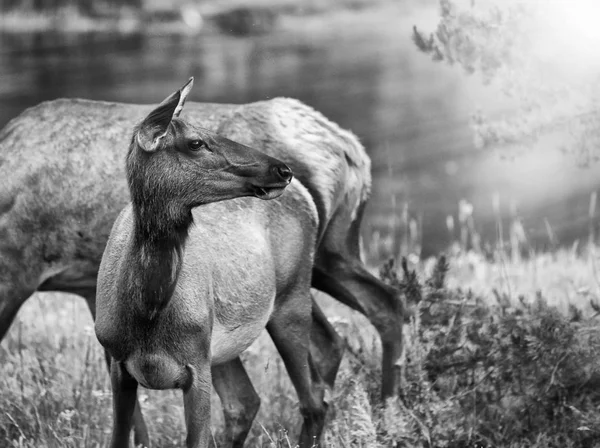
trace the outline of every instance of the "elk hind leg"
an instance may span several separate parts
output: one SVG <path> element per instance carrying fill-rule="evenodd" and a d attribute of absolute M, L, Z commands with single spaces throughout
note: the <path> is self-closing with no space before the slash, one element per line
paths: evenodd
<path fill-rule="evenodd" d="M 345 347 L 345 343 L 328 320 L 321 308 L 312 296 L 312 325 L 310 337 L 310 353 L 317 367 L 322 378 L 331 390 L 333 389 L 335 380 L 342 360 Z"/>
<path fill-rule="evenodd" d="M 404 321 L 404 304 L 400 291 L 386 284 L 368 272 L 360 258 L 359 244 L 360 224 L 365 204 L 362 203 L 354 220 L 344 209 L 333 217 L 321 242 L 313 271 L 313 286 L 366 316 L 378 331 L 382 344 L 382 395 L 384 399 L 393 396 L 400 390 L 400 362 L 403 348 L 402 329 Z"/>
<path fill-rule="evenodd" d="M 364 314 L 376 328 L 380 336 L 382 345 L 382 395 L 383 399 L 391 397 L 398 393 L 400 385 L 400 360 L 402 355 L 403 345 L 402 329 L 404 316 L 404 307 L 398 291 L 378 280 L 364 269 L 358 262 L 348 263 L 343 262 L 326 272 L 318 268 L 321 281 L 318 289 L 320 289 L 343 303 L 358 303 Z"/>
<path fill-rule="evenodd" d="M 225 418 L 225 431 L 227 438 L 226 447 L 242 448 L 260 406 L 260 400 L 239 357 L 231 361 L 212 367 L 212 379 L 213 385 L 221 401 Z"/>
<path fill-rule="evenodd" d="M 239 448 L 243 446 L 260 406 L 260 399 L 254 388 L 240 359 L 236 359 L 227 363 L 213 367 L 212 372 L 213 385 L 221 400 L 225 417 L 225 432 L 227 436 L 227 447 Z M 313 298 L 313 324 L 311 332 L 310 350 L 321 376 L 329 388 L 333 389 L 335 380 L 342 358 L 344 350 L 344 341 L 337 333 Z"/>
<path fill-rule="evenodd" d="M 312 303 L 309 291 L 298 293 L 290 293 L 284 302 L 277 305 L 267 326 L 268 331 L 283 360 L 291 380 L 297 392 L 300 404 L 300 410 L 304 420 L 299 442 L 300 448 L 309 448 L 320 441 L 324 427 L 327 410 L 327 405 L 324 399 L 325 392 L 327 385 L 323 380 L 310 353 L 310 331 L 312 323 Z M 298 296 L 306 294 L 305 299 Z"/>

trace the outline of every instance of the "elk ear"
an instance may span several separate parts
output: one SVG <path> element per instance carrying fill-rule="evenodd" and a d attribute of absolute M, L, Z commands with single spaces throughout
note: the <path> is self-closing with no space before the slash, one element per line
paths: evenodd
<path fill-rule="evenodd" d="M 166 136 L 168 128 L 173 118 L 178 117 L 182 109 L 186 99 L 193 85 L 193 78 L 189 78 L 191 79 L 179 90 L 168 97 L 162 102 L 142 121 L 137 134 L 137 139 L 138 143 L 145 151 L 152 152 L 158 148 L 162 139 Z"/>
<path fill-rule="evenodd" d="M 194 77 L 190 77 L 187 83 L 179 90 L 180 96 L 178 104 L 173 114 L 173 117 L 179 117 L 184 105 L 187 98 L 193 86 Z"/>

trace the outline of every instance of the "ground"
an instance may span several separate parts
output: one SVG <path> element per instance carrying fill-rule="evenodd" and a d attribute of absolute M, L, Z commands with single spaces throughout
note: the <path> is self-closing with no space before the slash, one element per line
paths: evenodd
<path fill-rule="evenodd" d="M 451 257 L 444 287 L 425 281 L 436 269 L 435 259 L 408 265 L 409 272 L 416 266 L 419 292 L 423 298 L 414 319 L 406 328 L 408 339 L 405 397 L 384 408 L 378 399 L 380 347 L 375 333 L 363 317 L 320 295 L 320 302 L 349 346 L 337 381 L 332 412 L 325 439 L 327 447 L 397 446 L 595 446 L 599 439 L 591 425 L 595 422 L 597 402 L 588 394 L 584 402 L 569 384 L 569 378 L 586 376 L 587 384 L 595 382 L 598 365 L 591 356 L 600 345 L 592 318 L 597 311 L 596 299 L 600 286 L 596 279 L 596 251 L 577 252 L 565 250 L 548 254 L 538 254 L 527 260 L 503 256 L 491 261 L 476 253 L 464 253 Z M 83 300 L 74 295 L 38 294 L 27 302 L 0 347 L 0 445 L 19 447 L 104 447 L 111 433 L 111 387 L 100 347 L 94 336 L 92 320 Z M 296 396 L 278 355 L 265 333 L 245 354 L 244 361 L 263 403 L 246 446 L 253 447 L 292 447 L 301 425 Z M 141 391 L 140 397 L 155 446 L 166 447 L 182 446 L 184 438 L 182 402 L 179 392 Z M 519 437 L 505 428 L 515 417 L 521 423 L 523 409 L 543 414 L 549 405 L 552 415 L 523 425 Z M 222 418 L 218 398 L 214 395 L 212 419 L 217 442 L 222 435 Z M 402 269 L 398 276 L 414 307 L 415 284 L 402 277 Z M 482 301 L 500 311 L 479 312 L 480 323 L 467 308 L 478 310 Z M 474 354 L 485 345 L 487 352 L 483 360 Z M 490 389 L 505 388 L 496 399 Z M 469 401 L 464 397 L 479 392 L 480 398 Z M 550 337 L 542 334 L 543 325 L 550 326 Z M 577 359 L 564 361 L 570 352 L 576 353 Z M 530 307 L 543 296 L 545 305 Z M 389 271 L 383 275 L 388 281 L 395 281 Z M 520 359 L 520 346 L 529 353 Z M 450 367 L 440 372 L 442 360 Z M 456 328 L 464 329 L 459 337 L 453 332 Z M 467 371 L 474 382 L 464 380 Z M 480 335 L 473 338 L 474 325 Z M 516 342 L 522 335 L 526 345 Z M 457 375 L 457 365 L 464 369 Z M 543 365 L 541 372 L 531 372 Z"/>

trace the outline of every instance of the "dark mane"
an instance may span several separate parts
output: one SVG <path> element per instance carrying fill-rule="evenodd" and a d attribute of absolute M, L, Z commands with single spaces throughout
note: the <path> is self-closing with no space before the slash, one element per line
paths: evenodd
<path fill-rule="evenodd" d="M 177 192 L 172 190 L 168 181 L 169 175 L 176 175 L 175 168 L 164 173 L 165 167 L 169 167 L 167 151 L 160 151 L 149 153 L 140 148 L 137 142 L 135 131 L 129 150 L 126 163 L 126 174 L 132 202 L 134 223 L 132 258 L 128 267 L 131 271 L 126 287 L 128 296 L 132 298 L 139 312 L 151 319 L 168 304 L 174 291 L 180 270 L 189 227 L 193 223 L 191 210 L 177 201 Z"/>

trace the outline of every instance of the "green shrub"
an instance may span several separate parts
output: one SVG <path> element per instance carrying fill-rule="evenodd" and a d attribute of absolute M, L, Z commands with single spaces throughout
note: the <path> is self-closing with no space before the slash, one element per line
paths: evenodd
<path fill-rule="evenodd" d="M 493 299 L 478 297 L 467 291 L 446 289 L 443 282 L 449 267 L 442 256 L 427 281 L 421 282 L 414 271 L 410 271 L 405 260 L 402 264 L 403 276 L 396 274 L 393 261 L 384 265 L 380 272 L 385 281 L 402 289 L 410 306 L 417 308 L 407 329 L 407 347 L 403 395 L 397 403 L 390 404 L 383 415 L 392 414 L 402 431 L 390 431 L 403 446 L 451 447 L 487 447 L 506 446 L 535 447 L 596 446 L 600 441 L 600 420 L 596 407 L 600 402 L 600 330 L 595 320 L 585 320 L 573 309 L 568 317 L 551 307 L 540 293 L 529 302 L 522 296 L 517 300 L 495 292 Z"/>

